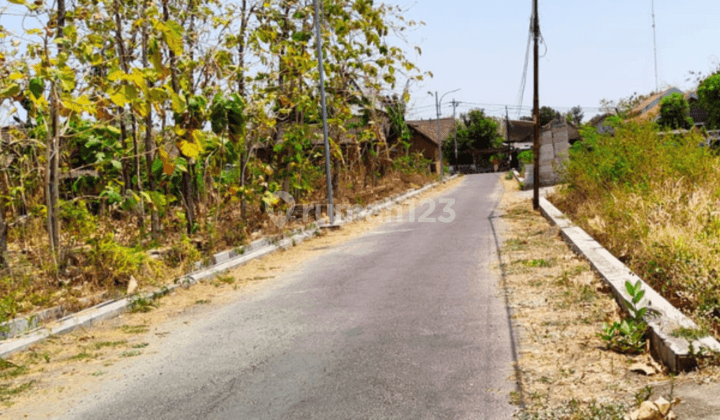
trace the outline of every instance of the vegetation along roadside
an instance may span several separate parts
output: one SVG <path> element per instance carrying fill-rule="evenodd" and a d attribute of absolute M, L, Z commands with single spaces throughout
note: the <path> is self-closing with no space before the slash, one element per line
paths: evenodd
<path fill-rule="evenodd" d="M 655 401 L 661 397 L 670 402 L 680 403 L 674 410 L 683 408 L 674 389 L 681 384 L 717 380 L 720 376 L 720 369 L 716 366 L 702 365 L 700 370 L 673 376 L 649 356 L 645 338 L 641 333 L 638 340 L 632 341 L 625 336 L 613 335 L 614 339 L 608 337 L 608 328 L 624 323 L 623 316 L 609 289 L 592 270 L 588 263 L 572 252 L 560 237 L 557 227 L 551 226 L 539 213 L 532 210 L 531 200 L 517 194 L 517 181 L 504 179 L 505 190 L 500 209 L 505 241 L 501 249 L 503 288 L 508 300 L 518 338 L 518 358 L 516 369 L 521 385 L 509 398 L 520 407 L 516 417 L 522 419 L 622 419 L 646 401 Z"/>

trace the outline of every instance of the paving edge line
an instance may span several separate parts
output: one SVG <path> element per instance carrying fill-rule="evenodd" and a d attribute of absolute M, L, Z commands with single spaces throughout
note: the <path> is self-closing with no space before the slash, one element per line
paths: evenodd
<path fill-rule="evenodd" d="M 720 343 L 710 335 L 691 342 L 684 338 L 673 336 L 673 332 L 681 328 L 697 330 L 698 326 L 653 289 L 644 281 L 583 230 L 574 224 L 559 210 L 546 199 L 540 197 L 540 208 L 543 215 L 554 225 L 560 228 L 562 237 L 576 253 L 588 260 L 593 268 L 611 288 L 614 296 L 625 311 L 625 301 L 629 301 L 630 297 L 625 288 L 625 281 L 633 283 L 640 281 L 645 292 L 644 298 L 639 302 L 638 307 L 647 307 L 649 315 L 645 317 L 650 330 L 651 348 L 652 355 L 660 360 L 674 373 L 690 370 L 697 365 L 696 357 L 702 348 L 720 352 Z"/>
<path fill-rule="evenodd" d="M 211 279 L 229 270 L 245 264 L 252 260 L 271 254 L 280 250 L 289 248 L 314 236 L 318 228 L 327 224 L 322 220 L 297 230 L 294 235 L 275 241 L 265 238 L 254 242 L 247 247 L 248 251 L 238 255 L 237 251 L 225 251 L 215 255 L 216 265 L 177 279 L 173 283 L 153 292 L 148 293 L 143 297 L 150 299 L 167 294 L 180 287 L 188 287 L 198 282 Z M 80 327 L 87 327 L 99 322 L 119 315 L 127 310 L 134 297 L 128 297 L 118 300 L 108 301 L 65 317 L 48 325 L 29 332 L 27 335 L 0 342 L 0 358 L 5 358 L 17 352 L 22 351 L 35 344 L 53 335 L 58 335 L 68 333 Z M 376 214 L 390 207 L 413 197 L 439 185 L 442 182 L 434 182 L 423 187 L 381 201 L 368 207 L 361 211 L 351 211 L 349 220 L 340 220 L 335 223 L 341 225 Z M 442 184 L 454 179 L 459 175 L 455 175 L 445 179 Z"/>

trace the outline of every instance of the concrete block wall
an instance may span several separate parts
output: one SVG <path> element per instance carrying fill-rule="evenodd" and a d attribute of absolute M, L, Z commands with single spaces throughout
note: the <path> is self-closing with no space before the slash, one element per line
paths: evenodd
<path fill-rule="evenodd" d="M 540 154 L 539 158 L 540 166 L 540 185 L 544 186 L 555 185 L 560 181 L 560 177 L 557 171 L 563 164 L 568 155 L 570 146 L 569 141 L 568 126 L 563 122 L 552 122 L 550 127 L 544 127 L 540 140 Z"/>

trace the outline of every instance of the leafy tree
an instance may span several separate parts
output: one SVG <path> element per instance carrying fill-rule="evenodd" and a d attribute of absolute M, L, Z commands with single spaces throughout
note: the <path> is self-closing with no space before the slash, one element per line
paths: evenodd
<path fill-rule="evenodd" d="M 693 126 L 694 123 L 692 119 L 689 115 L 690 107 L 682 94 L 678 93 L 674 93 L 663 98 L 661 102 L 660 114 L 660 118 L 658 122 L 660 126 L 672 129 L 687 129 Z"/>
<path fill-rule="evenodd" d="M 574 107 L 568 112 L 568 113 L 566 117 L 568 121 L 576 125 L 581 125 L 584 117 L 584 113 L 581 107 L 579 105 Z"/>
<path fill-rule="evenodd" d="M 547 106 L 542 106 L 539 111 L 539 118 L 541 127 L 547 124 L 553 120 L 557 118 L 563 118 L 562 114 L 558 111 L 552 108 Z M 521 120 L 526 121 L 533 121 L 533 116 L 524 116 L 519 119 Z"/>
<path fill-rule="evenodd" d="M 170 235 L 202 236 L 237 234 L 233 241 L 246 237 L 266 223 L 259 210 L 246 215 L 246 204 L 259 204 L 282 187 L 301 199 L 322 188 L 323 158 L 314 142 L 320 117 L 313 2 L 297 0 L 98 0 L 52 1 L 11 0 L 29 22 L 18 36 L 0 27 L 0 105 L 10 113 L 22 125 L 0 149 L 0 162 L 12 162 L 0 168 L 0 261 L 3 256 L 5 236 L 13 241 L 28 235 L 6 230 L 45 226 L 48 238 L 34 261 L 61 280 L 71 282 L 63 272 L 79 245 L 100 244 L 99 233 L 117 229 L 116 247 L 157 246 Z M 406 57 L 405 51 L 392 43 L 416 23 L 405 19 L 402 8 L 368 0 L 323 0 L 322 32 L 330 137 L 335 174 L 349 171 L 348 157 L 365 164 L 373 177 L 380 177 L 384 168 L 392 168 L 381 112 L 388 105 L 382 101 L 400 80 L 421 80 L 423 75 Z M 404 118 L 405 94 L 390 111 L 395 136 L 408 140 Z M 73 211 L 99 227 L 78 233 Z M 354 144 L 358 153 L 342 151 L 339 144 Z M 215 230 L 217 225 L 236 223 L 232 229 Z M 236 207 L 241 207 L 241 218 L 234 220 Z M 17 223 L 22 216 L 30 222 Z"/>
<path fill-rule="evenodd" d="M 703 106 L 709 114 L 708 119 L 708 128 L 712 128 L 715 129 L 720 127 L 720 71 L 702 81 L 697 91 L 698 95 Z"/>
<path fill-rule="evenodd" d="M 472 151 L 487 150 L 501 146 L 503 140 L 498 133 L 498 124 L 496 120 L 485 114 L 483 109 L 474 109 L 465 114 L 461 114 L 460 118 L 456 123 L 458 151 L 458 161 L 456 162 L 454 156 L 454 136 L 449 137 L 444 143 L 444 149 L 443 154 L 449 159 L 452 164 L 475 163 L 473 156 Z"/>
<path fill-rule="evenodd" d="M 540 108 L 539 112 L 540 126 L 544 126 L 552 121 L 557 118 L 562 118 L 562 114 L 558 111 L 548 106 L 544 106 Z"/>

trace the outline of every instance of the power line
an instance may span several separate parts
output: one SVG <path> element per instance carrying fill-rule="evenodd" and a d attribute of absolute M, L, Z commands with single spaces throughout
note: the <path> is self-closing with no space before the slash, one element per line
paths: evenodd
<path fill-rule="evenodd" d="M 527 73 L 529 62 L 531 41 L 532 39 L 532 18 L 531 20 L 531 24 L 529 28 L 526 47 L 526 51 L 521 82 L 517 98 L 518 106 L 522 106 L 525 88 L 526 88 Z M 520 114 L 518 110 L 517 118 L 519 118 Z"/>

